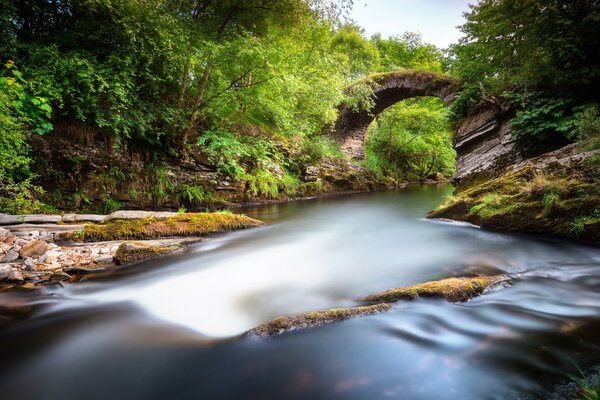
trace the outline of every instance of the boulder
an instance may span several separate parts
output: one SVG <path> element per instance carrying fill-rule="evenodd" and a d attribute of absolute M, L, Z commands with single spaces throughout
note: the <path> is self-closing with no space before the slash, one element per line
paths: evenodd
<path fill-rule="evenodd" d="M 26 244 L 21 248 L 20 253 L 21 258 L 33 257 L 31 258 L 42 256 L 46 252 L 48 248 L 48 244 L 44 241 L 40 240 L 32 240 Z"/>
<path fill-rule="evenodd" d="M 97 264 L 111 264 L 113 261 L 113 257 L 109 254 L 105 254 L 107 255 L 101 255 L 97 256 L 94 260 Z"/>

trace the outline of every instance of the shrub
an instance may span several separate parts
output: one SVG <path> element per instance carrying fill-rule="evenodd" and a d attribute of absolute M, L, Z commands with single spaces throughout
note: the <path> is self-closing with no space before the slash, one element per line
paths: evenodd
<path fill-rule="evenodd" d="M 574 123 L 574 128 L 571 133 L 570 137 L 580 141 L 584 150 L 594 150 L 600 148 L 600 114 L 598 105 L 593 104 L 586 107 L 579 113 L 576 116 Z"/>

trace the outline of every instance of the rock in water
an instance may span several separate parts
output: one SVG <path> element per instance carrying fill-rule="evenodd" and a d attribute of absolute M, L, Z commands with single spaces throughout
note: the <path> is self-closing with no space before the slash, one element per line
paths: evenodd
<path fill-rule="evenodd" d="M 48 248 L 48 244 L 41 240 L 33 240 L 25 244 L 21 249 L 20 254 L 21 258 L 31 257 L 33 258 L 41 256 L 46 252 Z"/>

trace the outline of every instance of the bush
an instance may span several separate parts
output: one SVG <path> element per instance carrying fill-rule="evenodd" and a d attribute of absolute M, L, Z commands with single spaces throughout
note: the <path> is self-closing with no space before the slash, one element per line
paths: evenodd
<path fill-rule="evenodd" d="M 576 116 L 574 123 L 574 128 L 569 136 L 581 142 L 582 146 L 585 150 L 594 150 L 600 148 L 600 114 L 598 105 L 594 104 L 586 107 L 579 113 Z"/>
<path fill-rule="evenodd" d="M 34 198 L 33 193 L 42 191 L 42 189 L 33 185 L 32 181 L 35 176 L 30 169 L 29 148 L 26 141 L 28 134 L 34 133 L 42 134 L 53 128 L 48 119 L 51 109 L 43 97 L 30 96 L 25 87 L 27 83 L 11 60 L 5 64 L 5 70 L 0 79 L 0 212 L 19 213 L 37 209 L 39 205 Z"/>
<path fill-rule="evenodd" d="M 324 136 L 315 136 L 307 138 L 303 141 L 303 152 L 306 156 L 308 163 L 313 165 L 321 162 L 323 158 L 328 157 L 339 159 L 344 159 L 345 155 L 341 150 L 339 144 L 331 138 Z"/>

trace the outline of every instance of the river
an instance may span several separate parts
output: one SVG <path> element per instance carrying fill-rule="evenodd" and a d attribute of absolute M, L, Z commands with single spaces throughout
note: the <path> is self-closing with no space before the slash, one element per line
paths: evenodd
<path fill-rule="evenodd" d="M 472 226 L 424 219 L 426 212 L 438 205 L 453 188 L 428 186 L 394 191 L 270 205 L 242 211 L 269 223 L 262 228 L 225 234 L 192 246 L 187 253 L 149 262 L 74 284 L 51 287 L 41 293 L 7 292 L 0 294 L 0 396 L 3 400 L 146 399 L 534 399 L 581 367 L 588 367 L 600 354 L 600 249 L 566 242 L 484 231 Z M 396 303 L 391 311 L 267 339 L 240 338 L 239 334 L 277 316 L 356 304 L 353 299 L 386 289 L 447 277 L 501 271 L 517 278 L 513 286 L 495 290 L 465 303 L 455 304 L 429 299 Z"/>

